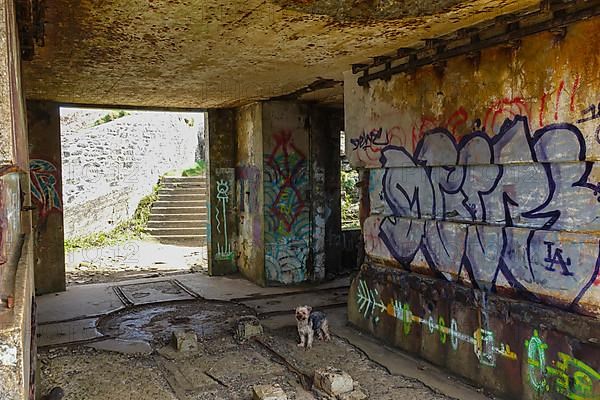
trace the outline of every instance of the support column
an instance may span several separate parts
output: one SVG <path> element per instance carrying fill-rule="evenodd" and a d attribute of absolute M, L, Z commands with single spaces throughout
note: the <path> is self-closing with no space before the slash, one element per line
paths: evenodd
<path fill-rule="evenodd" d="M 66 287 L 65 273 L 64 234 L 62 188 L 61 140 L 60 131 L 60 115 L 58 103 L 35 101 L 28 101 L 27 106 L 31 191 L 32 204 L 36 207 L 32 214 L 33 218 L 35 277 L 36 294 L 40 294 L 64 291 Z"/>
<path fill-rule="evenodd" d="M 208 203 L 209 221 L 207 229 L 207 243 L 210 275 L 224 275 L 233 273 L 237 271 L 235 254 L 237 230 L 237 220 L 235 186 L 236 138 L 235 110 L 231 109 L 208 110 L 206 125 L 206 138 L 208 149 L 209 205 Z"/>
<path fill-rule="evenodd" d="M 238 265 L 241 273 L 248 279 L 260 285 L 266 285 L 265 269 L 264 226 L 263 156 L 262 107 L 262 103 L 253 103 L 236 110 L 237 140 L 237 148 L 236 177 L 239 219 L 238 220 Z"/>
<path fill-rule="evenodd" d="M 326 274 L 334 274 L 340 271 L 342 254 L 340 173 L 340 134 L 344 127 L 344 117 L 342 109 L 312 106 L 309 112 L 310 117 L 311 157 L 311 180 L 312 196 L 311 200 L 312 240 L 312 264 L 309 270 L 310 280 L 317 281 L 324 279 Z"/>

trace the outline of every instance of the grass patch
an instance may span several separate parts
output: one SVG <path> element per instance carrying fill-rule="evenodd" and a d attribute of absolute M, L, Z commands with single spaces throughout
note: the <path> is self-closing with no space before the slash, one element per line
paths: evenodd
<path fill-rule="evenodd" d="M 105 115 L 94 122 L 93 126 L 97 126 L 106 123 L 110 122 L 119 118 L 121 118 L 131 114 L 132 113 L 122 110 L 118 111 L 113 111 Z"/>
<path fill-rule="evenodd" d="M 203 160 L 198 160 L 193 167 L 183 170 L 182 175 L 182 176 L 186 177 L 204 175 L 204 174 L 206 170 L 206 162 Z"/>
<path fill-rule="evenodd" d="M 68 239 L 65 240 L 64 246 L 67 253 L 75 250 L 113 245 L 134 239 L 142 239 L 145 235 L 144 231 L 147 225 L 152 205 L 158 198 L 159 185 L 154 185 L 153 192 L 141 199 L 132 218 L 120 223 L 110 231 L 106 232 L 100 232 L 85 236 Z"/>

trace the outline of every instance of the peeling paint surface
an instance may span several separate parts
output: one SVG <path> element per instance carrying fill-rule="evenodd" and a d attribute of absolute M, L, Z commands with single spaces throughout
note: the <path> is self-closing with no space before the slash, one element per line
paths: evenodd
<path fill-rule="evenodd" d="M 19 176 L 15 173 L 11 173 L 0 177 L 0 278 L 2 275 L 2 266 L 8 262 L 17 242 L 20 231 L 20 195 Z M 4 295 L 4 288 L 0 288 L 0 292 Z"/>

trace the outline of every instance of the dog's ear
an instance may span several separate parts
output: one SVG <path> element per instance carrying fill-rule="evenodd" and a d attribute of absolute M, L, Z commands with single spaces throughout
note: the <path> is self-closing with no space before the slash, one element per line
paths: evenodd
<path fill-rule="evenodd" d="M 312 312 L 312 307 L 310 306 L 306 306 L 307 310 L 309 313 Z"/>

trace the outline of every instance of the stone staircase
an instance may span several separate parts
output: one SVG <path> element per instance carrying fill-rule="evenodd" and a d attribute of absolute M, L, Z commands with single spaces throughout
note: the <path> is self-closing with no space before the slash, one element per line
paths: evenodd
<path fill-rule="evenodd" d="M 192 177 L 172 177 L 168 176 L 162 178 L 158 194 L 158 199 L 152 206 L 146 232 L 163 243 L 193 246 L 204 246 L 206 242 L 207 206 L 207 186 L 206 177 L 202 176 Z"/>

